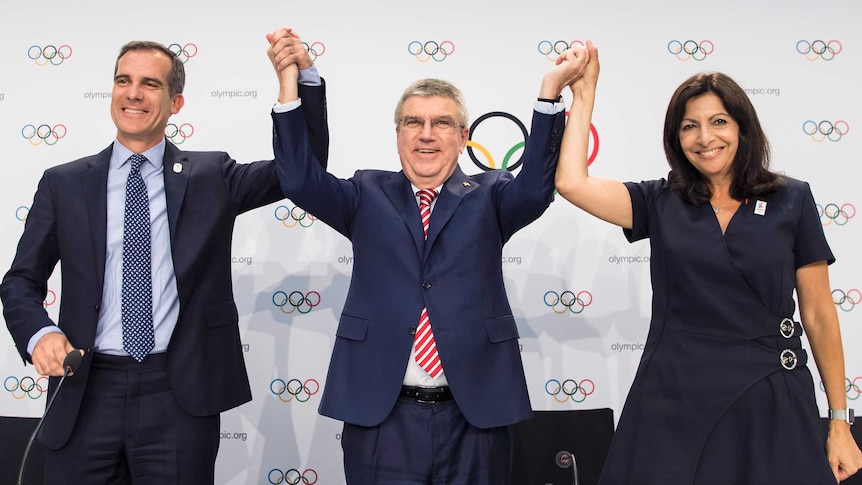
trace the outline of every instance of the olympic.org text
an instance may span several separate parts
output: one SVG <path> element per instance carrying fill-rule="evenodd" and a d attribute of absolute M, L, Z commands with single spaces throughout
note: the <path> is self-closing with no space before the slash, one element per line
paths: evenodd
<path fill-rule="evenodd" d="M 522 265 L 522 258 L 519 256 L 502 256 L 502 263 L 507 264 Z M 352 264 L 353 260 L 353 256 L 341 256 L 337 259 L 338 263 L 347 265 Z"/>
<path fill-rule="evenodd" d="M 769 95 L 780 96 L 780 88 L 747 88 L 743 90 L 750 96 L 765 95 Z"/>
<path fill-rule="evenodd" d="M 111 92 L 96 92 L 88 91 L 83 94 L 85 99 L 97 100 L 110 99 L 111 97 Z"/>
<path fill-rule="evenodd" d="M 247 440 L 247 433 L 243 432 L 234 432 L 234 433 L 222 431 L 220 434 L 220 439 L 225 440 L 239 440 L 243 441 L 243 442 Z"/>
<path fill-rule="evenodd" d="M 249 97 L 256 100 L 257 95 L 257 91 L 225 90 L 227 91 L 211 91 L 211 97 L 219 99 L 223 98 L 223 97 L 232 99 L 233 98 L 238 98 Z"/>
<path fill-rule="evenodd" d="M 249 256 L 250 257 L 232 257 L 230 261 L 234 264 L 242 264 L 251 265 L 253 260 L 253 258 Z"/>
<path fill-rule="evenodd" d="M 629 352 L 643 351 L 645 344 L 639 342 L 637 343 L 615 343 L 611 345 L 611 350 L 616 352 L 631 351 Z"/>
<path fill-rule="evenodd" d="M 618 256 L 614 255 L 609 257 L 608 260 L 611 263 L 618 264 L 625 263 L 629 264 L 634 263 L 649 263 L 649 256 Z"/>

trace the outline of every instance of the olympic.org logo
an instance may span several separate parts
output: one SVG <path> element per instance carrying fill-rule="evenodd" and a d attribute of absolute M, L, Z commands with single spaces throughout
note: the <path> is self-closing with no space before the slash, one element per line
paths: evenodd
<path fill-rule="evenodd" d="M 176 43 L 172 43 L 167 48 L 180 58 L 183 63 L 187 63 L 191 58 L 196 56 L 198 52 L 198 47 L 192 43 L 188 43 L 182 46 Z"/>
<path fill-rule="evenodd" d="M 176 145 L 180 145 L 194 134 L 194 127 L 189 123 L 184 123 L 178 126 L 173 123 L 169 123 L 165 129 L 165 134 L 171 142 Z"/>
<path fill-rule="evenodd" d="M 32 124 L 27 124 L 22 127 L 21 133 L 23 138 L 29 141 L 31 145 L 36 146 L 42 144 L 43 142 L 47 145 L 54 145 L 61 139 L 66 136 L 67 132 L 65 125 L 61 124 L 57 124 L 52 127 L 47 124 L 40 124 L 38 127 Z"/>
<path fill-rule="evenodd" d="M 815 40 L 811 42 L 804 40 L 799 40 L 796 44 L 796 51 L 810 61 L 814 61 L 818 59 L 822 59 L 826 61 L 830 61 L 844 49 L 841 42 L 837 40 L 831 40 L 827 42 L 820 40 Z"/>
<path fill-rule="evenodd" d="M 828 226 L 834 222 L 837 225 L 844 225 L 848 223 L 851 218 L 855 217 L 856 210 L 854 205 L 849 203 L 843 203 L 840 207 L 834 203 L 830 203 L 822 207 L 820 204 L 815 204 L 823 226 Z"/>
<path fill-rule="evenodd" d="M 851 289 L 845 292 L 843 289 L 834 289 L 831 293 L 834 304 L 844 311 L 848 312 L 854 309 L 857 304 L 862 303 L 862 292 L 857 289 Z"/>
<path fill-rule="evenodd" d="M 703 61 L 708 55 L 713 53 L 715 48 L 714 43 L 709 40 L 703 40 L 699 43 L 693 40 L 687 40 L 682 42 L 677 40 L 671 40 L 667 45 L 668 52 L 676 56 L 678 60 L 685 62 L 691 59 L 698 61 Z"/>
<path fill-rule="evenodd" d="M 306 53 L 308 53 L 313 63 L 319 57 L 325 53 L 326 48 L 324 44 L 318 41 L 316 41 L 309 45 L 308 43 L 304 42 L 303 43 Z"/>
<path fill-rule="evenodd" d="M 281 309 L 282 313 L 289 314 L 299 311 L 302 314 L 307 314 L 315 307 L 319 305 L 321 301 L 321 295 L 316 291 L 310 291 L 304 294 L 299 291 L 294 291 L 288 294 L 280 289 L 273 294 L 272 299 L 273 304 Z"/>
<path fill-rule="evenodd" d="M 286 382 L 283 379 L 278 378 L 271 380 L 270 387 L 271 393 L 275 395 L 283 402 L 290 402 L 295 399 L 298 402 L 307 402 L 311 397 L 319 392 L 320 386 L 317 380 L 312 378 L 308 379 L 303 383 L 298 379 L 291 379 Z"/>
<path fill-rule="evenodd" d="M 27 52 L 28 57 L 38 65 L 43 66 L 49 63 L 53 65 L 59 65 L 72 55 L 72 48 L 68 45 L 63 44 L 59 47 L 52 45 L 48 45 L 44 47 L 36 45 L 30 46 Z"/>
<path fill-rule="evenodd" d="M 484 171 L 497 169 L 513 171 L 522 164 L 522 155 L 514 163 L 510 162 L 514 155 L 524 148 L 528 137 L 528 131 L 524 124 L 514 115 L 504 112 L 495 111 L 484 114 L 477 118 L 470 126 L 467 144 L 467 152 L 470 158 L 477 167 Z M 508 149 L 503 157 L 501 164 L 497 166 L 496 162 L 489 149 L 474 140 L 479 124 L 494 118 L 502 118 L 513 122 L 520 132 L 522 140 L 516 143 Z M 598 132 L 591 123 L 592 150 L 587 163 L 592 164 L 598 154 L 599 143 Z M 486 163 L 481 162 L 474 151 L 478 151 L 484 156 Z M 491 122 L 492 126 L 499 126 L 499 124 Z"/>
<path fill-rule="evenodd" d="M 592 294 L 588 291 L 579 291 L 576 295 L 573 291 L 566 290 L 561 293 L 552 290 L 548 290 L 544 295 L 543 300 L 545 304 L 558 314 L 562 314 L 568 311 L 575 314 L 583 312 L 585 308 L 591 304 L 593 300 Z"/>
<path fill-rule="evenodd" d="M 282 222 L 285 227 L 290 228 L 296 227 L 298 225 L 305 228 L 309 227 L 318 219 L 297 206 L 291 208 L 285 205 L 280 205 L 275 208 L 274 213 L 275 218 Z"/>
<path fill-rule="evenodd" d="M 428 62 L 431 58 L 438 62 L 444 61 L 448 56 L 453 54 L 455 49 L 454 43 L 447 40 L 440 43 L 433 41 L 422 42 L 414 40 L 408 44 L 408 52 L 415 57 L 421 62 Z"/>
<path fill-rule="evenodd" d="M 843 120 L 839 120 L 834 123 L 827 120 L 823 120 L 818 123 L 811 120 L 806 120 L 803 124 L 802 128 L 804 133 L 811 136 L 814 141 L 821 142 L 827 139 L 834 142 L 841 140 L 843 136 L 849 133 L 849 124 Z"/>
<path fill-rule="evenodd" d="M 11 394 L 13 398 L 20 400 L 26 396 L 33 400 L 38 399 L 47 391 L 47 386 L 48 378 L 45 376 L 41 376 L 36 379 L 29 376 L 20 378 L 13 376 L 7 376 L 4 382 L 4 389 Z"/>
<path fill-rule="evenodd" d="M 318 473 L 313 469 L 307 469 L 301 472 L 296 469 L 289 469 L 285 472 L 277 468 L 273 468 L 268 474 L 268 480 L 271 485 L 279 485 L 283 484 L 290 485 L 296 485 L 300 484 L 307 485 L 312 485 L 316 483 L 318 479 Z"/>
<path fill-rule="evenodd" d="M 571 379 L 566 379 L 561 382 L 556 379 L 549 379 L 545 385 L 545 389 L 546 393 L 552 396 L 558 403 L 564 403 L 570 400 L 577 403 L 581 403 L 590 395 L 594 393 L 595 389 L 595 383 L 590 379 L 585 379 L 578 381 Z"/>
<path fill-rule="evenodd" d="M 857 400 L 862 394 L 862 377 L 857 376 L 852 379 L 845 377 L 845 390 L 846 396 L 848 400 Z M 821 379 L 819 387 L 821 391 L 825 393 L 825 387 Z"/>
<path fill-rule="evenodd" d="M 555 61 L 557 57 L 567 50 L 574 47 L 576 45 L 585 45 L 581 40 L 574 40 L 570 42 L 567 42 L 563 40 L 558 40 L 554 42 L 547 40 L 541 40 L 537 46 L 538 52 L 546 57 L 550 61 Z"/>

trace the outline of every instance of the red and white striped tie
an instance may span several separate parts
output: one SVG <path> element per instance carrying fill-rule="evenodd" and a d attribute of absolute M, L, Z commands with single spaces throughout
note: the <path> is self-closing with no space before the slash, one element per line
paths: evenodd
<path fill-rule="evenodd" d="M 427 308 L 423 308 L 415 335 L 414 339 L 415 357 L 417 363 L 433 378 L 438 377 L 442 371 L 442 367 L 436 346 L 436 344 L 427 311 Z M 431 210 L 431 203 L 437 195 L 436 189 L 423 189 L 416 192 L 420 200 L 419 208 L 423 226 L 425 238 L 427 239 Z"/>

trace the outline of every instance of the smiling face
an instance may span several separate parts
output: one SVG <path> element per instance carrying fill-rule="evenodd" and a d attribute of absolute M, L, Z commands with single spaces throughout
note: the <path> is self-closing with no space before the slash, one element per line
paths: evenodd
<path fill-rule="evenodd" d="M 411 96 L 405 100 L 401 108 L 401 120 L 396 127 L 398 152 L 405 175 L 418 188 L 434 188 L 446 181 L 456 168 L 459 156 L 463 151 L 467 142 L 469 129 L 461 125 L 457 103 L 452 99 L 440 96 Z M 408 124 L 405 120 L 412 120 Z"/>
<path fill-rule="evenodd" d="M 720 98 L 711 91 L 689 100 L 686 104 L 685 113 L 679 127 L 679 142 L 684 154 L 691 164 L 714 184 L 732 180 L 732 167 L 739 144 L 739 125 L 727 112 Z"/>
<path fill-rule="evenodd" d="M 172 63 L 168 56 L 157 50 L 132 50 L 127 52 L 118 60 L 112 92 L 111 115 L 117 129 L 117 137 L 120 142 L 135 153 L 140 153 L 156 145 L 163 139 L 165 128 L 171 115 L 179 112 L 185 102 L 181 92 L 170 96 L 168 82 Z"/>

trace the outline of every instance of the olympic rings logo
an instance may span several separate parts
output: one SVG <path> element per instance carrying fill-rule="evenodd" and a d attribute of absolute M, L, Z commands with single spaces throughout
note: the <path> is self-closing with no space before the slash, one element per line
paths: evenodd
<path fill-rule="evenodd" d="M 307 485 L 312 485 L 316 483 L 318 479 L 318 473 L 313 469 L 307 469 L 300 473 L 299 470 L 293 468 L 283 472 L 279 469 L 275 468 L 268 472 L 268 480 L 270 484 L 275 485 L 287 484 L 288 485 L 296 485 L 300 484 Z"/>
<path fill-rule="evenodd" d="M 317 58 L 321 56 L 325 53 L 326 48 L 324 44 L 320 42 L 314 42 L 310 45 L 304 41 L 303 43 L 306 53 L 308 53 L 313 63 Z"/>
<path fill-rule="evenodd" d="M 855 216 L 856 210 L 854 205 L 849 203 L 843 203 L 840 207 L 834 203 L 830 203 L 822 207 L 820 204 L 816 204 L 817 210 L 823 226 L 827 226 L 834 222 L 837 225 L 845 225 Z"/>
<path fill-rule="evenodd" d="M 274 215 L 277 220 L 281 221 L 284 226 L 288 228 L 292 228 L 298 225 L 305 228 L 309 227 L 318 219 L 297 206 L 291 208 L 284 205 L 278 205 L 274 211 Z"/>
<path fill-rule="evenodd" d="M 849 378 L 845 377 L 845 392 L 848 400 L 857 400 L 862 394 L 862 377 L 858 376 L 851 381 Z M 825 393 L 825 387 L 821 379 L 819 387 L 821 391 Z"/>
<path fill-rule="evenodd" d="M 37 127 L 32 124 L 27 124 L 22 127 L 21 134 L 24 139 L 28 140 L 31 145 L 36 146 L 44 142 L 47 145 L 53 145 L 66 136 L 67 132 L 65 125 L 61 124 L 57 124 L 52 127 L 47 124 L 41 124 Z"/>
<path fill-rule="evenodd" d="M 25 206 L 22 205 L 17 208 L 15 214 L 16 219 L 23 223 L 26 223 L 27 218 L 29 214 L 29 207 Z"/>
<path fill-rule="evenodd" d="M 448 56 L 453 54 L 455 50 L 454 43 L 447 40 L 440 43 L 433 41 L 422 42 L 414 40 L 409 43 L 407 48 L 409 53 L 417 58 L 421 62 L 428 62 L 431 58 L 438 62 L 444 61 Z"/>
<path fill-rule="evenodd" d="M 843 289 L 836 289 L 831 291 L 833 302 L 836 305 L 842 310 L 848 312 L 854 309 L 857 304 L 862 303 L 862 292 L 857 289 L 851 289 L 845 292 Z"/>
<path fill-rule="evenodd" d="M 575 47 L 575 45 L 585 46 L 584 42 L 577 40 L 569 42 L 562 40 L 558 40 L 554 42 L 547 40 L 541 40 L 537 46 L 538 52 L 546 57 L 550 61 L 555 61 L 557 57 L 567 50 Z"/>
<path fill-rule="evenodd" d="M 283 379 L 277 378 L 270 382 L 270 392 L 275 395 L 283 402 L 290 402 L 295 399 L 298 402 L 307 402 L 311 397 L 319 392 L 320 386 L 317 380 L 312 378 L 308 379 L 303 383 L 298 379 L 291 379 L 286 382 Z"/>
<path fill-rule="evenodd" d="M 594 393 L 595 389 L 595 383 L 590 379 L 584 379 L 580 381 L 576 381 L 572 379 L 566 379 L 561 382 L 556 379 L 549 379 L 545 384 L 545 389 L 546 393 L 552 396 L 558 403 L 564 403 L 570 400 L 577 403 L 581 403 L 590 395 Z"/>
<path fill-rule="evenodd" d="M 178 43 L 173 43 L 168 46 L 168 49 L 176 55 L 183 63 L 187 63 L 191 58 L 196 56 L 198 52 L 198 47 L 192 43 L 188 43 L 181 47 Z"/>
<path fill-rule="evenodd" d="M 194 127 L 189 123 L 184 123 L 178 126 L 173 123 L 169 123 L 165 129 L 165 134 L 171 142 L 176 145 L 180 145 L 194 134 Z"/>
<path fill-rule="evenodd" d="M 667 45 L 667 49 L 669 53 L 675 55 L 677 59 L 684 62 L 693 59 L 697 61 L 703 61 L 706 57 L 714 52 L 715 47 L 713 42 L 709 40 L 703 40 L 699 43 L 693 40 L 687 40 L 683 42 L 676 40 L 671 40 Z"/>
<path fill-rule="evenodd" d="M 38 65 L 43 66 L 49 63 L 53 65 L 59 65 L 72 55 L 72 48 L 68 45 L 63 44 L 59 48 L 53 45 L 49 45 L 42 47 L 35 45 L 30 46 L 27 52 L 28 57 Z"/>
<path fill-rule="evenodd" d="M 849 133 L 849 124 L 843 120 L 839 120 L 834 123 L 824 120 L 817 123 L 811 120 L 806 120 L 803 124 L 802 128 L 804 133 L 811 136 L 814 141 L 821 142 L 827 139 L 834 142 L 841 140 L 843 136 Z"/>
<path fill-rule="evenodd" d="M 52 305 L 56 302 L 57 298 L 56 293 L 52 290 L 48 290 L 45 298 L 43 301 L 43 306 L 47 308 L 47 307 Z"/>
<path fill-rule="evenodd" d="M 48 378 L 45 376 L 41 376 L 35 379 L 29 376 L 24 377 L 20 379 L 14 376 L 7 376 L 4 382 L 4 389 L 11 394 L 13 398 L 20 400 L 26 396 L 34 400 L 39 399 L 47 390 L 47 384 Z"/>
<path fill-rule="evenodd" d="M 281 290 L 277 290 L 272 297 L 272 301 L 275 306 L 280 308 L 283 313 L 288 314 L 298 311 L 302 314 L 307 314 L 315 307 L 319 305 L 321 301 L 321 295 L 316 291 L 310 291 L 304 294 L 299 291 L 294 291 L 289 294 Z"/>
<path fill-rule="evenodd" d="M 826 61 L 830 61 L 844 49 L 841 42 L 837 40 L 831 40 L 827 42 L 820 40 L 815 40 L 811 42 L 804 40 L 799 40 L 796 44 L 796 51 L 810 61 L 814 61 L 818 59 L 822 59 Z"/>
<path fill-rule="evenodd" d="M 544 295 L 543 300 L 545 304 L 558 314 L 562 314 L 568 311 L 575 314 L 583 312 L 585 308 L 591 304 L 593 300 L 592 294 L 588 291 L 581 291 L 576 294 L 572 291 L 566 290 L 561 293 L 552 290 L 548 290 Z"/>

